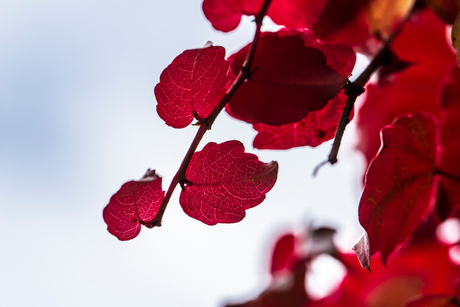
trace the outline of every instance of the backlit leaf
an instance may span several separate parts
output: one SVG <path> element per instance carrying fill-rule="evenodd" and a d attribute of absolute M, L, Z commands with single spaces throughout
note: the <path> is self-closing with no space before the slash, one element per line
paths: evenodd
<path fill-rule="evenodd" d="M 211 46 L 203 48 L 187 50 L 177 57 L 173 61 L 162 73 L 160 77 L 160 81 L 155 88 L 154 92 L 157 100 L 157 111 L 160 117 L 170 126 L 177 128 L 183 128 L 190 124 L 195 117 L 198 120 L 206 118 L 218 103 L 226 91 L 225 87 L 228 81 L 226 74 L 228 69 L 228 62 L 224 59 L 225 55 L 225 48 L 216 46 Z"/>
<path fill-rule="evenodd" d="M 194 153 L 186 173 L 187 182 L 180 198 L 180 204 L 186 214 L 209 225 L 214 225 L 218 223 L 233 223 L 241 221 L 245 215 L 245 210 L 258 205 L 265 199 L 265 194 L 271 190 L 277 180 L 278 165 L 275 161 L 264 163 L 258 160 L 257 156 L 249 153 L 245 153 L 243 144 L 238 141 L 230 141 L 219 144 L 209 142 L 202 151 Z"/>
<path fill-rule="evenodd" d="M 228 113 L 236 118 L 255 124 L 260 123 L 270 125 L 282 125 L 296 122 L 307 116 L 309 112 L 315 111 L 324 107 L 330 99 L 334 98 L 346 83 L 347 78 L 340 75 L 327 65 L 327 60 L 324 52 L 319 49 L 305 46 L 305 42 L 300 34 L 287 36 L 281 33 L 264 33 L 260 39 L 253 64 L 255 70 L 248 81 L 244 83 L 230 100 L 227 106 Z M 230 75 L 235 79 L 243 62 L 248 49 L 249 45 L 229 58 L 230 64 Z"/>
<path fill-rule="evenodd" d="M 161 186 L 162 180 L 154 171 L 149 169 L 141 180 L 134 181 L 130 181 L 122 185 L 119 191 L 112 196 L 108 204 L 103 211 L 103 218 L 108 227 L 108 231 L 122 241 L 133 239 L 139 234 L 141 227 L 141 223 L 150 221 L 156 216 L 164 197 L 164 193 Z"/>
<path fill-rule="evenodd" d="M 397 246 L 405 242 L 434 207 L 438 179 L 435 175 L 436 166 L 440 153 L 437 122 L 433 116 L 426 113 L 413 113 L 415 114 L 398 117 L 392 125 L 385 127 L 382 131 L 382 148 L 369 167 L 366 177 L 365 187 L 359 205 L 359 221 L 369 235 L 370 249 L 370 255 L 380 252 L 383 262 L 387 264 L 387 259 Z"/>

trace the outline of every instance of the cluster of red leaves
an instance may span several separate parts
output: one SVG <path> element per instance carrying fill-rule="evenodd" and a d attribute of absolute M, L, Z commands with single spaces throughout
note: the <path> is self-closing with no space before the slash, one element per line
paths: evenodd
<path fill-rule="evenodd" d="M 409 245 L 393 260 L 385 267 L 380 261 L 373 267 L 372 274 L 362 269 L 354 254 L 339 252 L 335 247 L 332 240 L 333 230 L 326 228 L 320 228 L 313 230 L 309 229 L 306 234 L 298 235 L 287 233 L 278 239 L 273 250 L 271 260 L 271 284 L 257 298 L 241 304 L 227 305 L 227 307 L 342 307 L 352 306 L 357 307 L 377 306 L 406 307 L 424 306 L 429 307 L 450 307 L 459 305 L 458 277 L 460 272 L 460 267 L 449 258 L 449 246 L 440 243 L 433 236 L 425 237 L 421 240 L 415 240 Z M 312 290 L 306 285 L 305 280 L 309 273 L 309 266 L 320 254 L 328 254 L 343 264 L 346 270 L 344 278 L 331 292 L 321 299 L 315 299 L 309 294 Z"/>
<path fill-rule="evenodd" d="M 355 247 L 363 265 L 368 268 L 370 257 L 379 252 L 383 262 L 403 244 L 409 240 L 412 234 L 434 209 L 440 220 L 457 215 L 460 203 L 460 165 L 457 158 L 460 147 L 460 71 L 455 62 L 455 57 L 444 41 L 444 25 L 431 12 L 425 11 L 416 16 L 415 20 L 407 25 L 394 44 L 394 51 L 398 56 L 415 64 L 378 85 L 367 86 L 368 94 L 363 106 L 358 113 L 358 128 L 361 134 L 360 147 L 369 159 L 376 145 L 374 134 L 388 121 L 400 114 L 417 111 L 425 112 L 398 116 L 393 123 L 382 130 L 382 145 L 378 154 L 371 162 L 366 175 L 365 188 L 360 202 L 359 219 L 367 233 Z M 415 40 L 423 33 L 426 40 Z M 376 112 L 381 115 L 371 117 Z"/>
<path fill-rule="evenodd" d="M 359 209 L 359 220 L 366 232 L 354 248 L 362 266 L 369 269 L 371 256 L 380 256 L 384 266 L 388 264 L 389 258 L 413 237 L 414 233 L 434 211 L 437 217 L 435 224 L 452 216 L 460 217 L 460 165 L 457 158 L 460 148 L 460 71 L 455 62 L 455 56 L 445 40 L 445 23 L 453 23 L 452 40 L 458 56 L 460 30 L 459 1 L 416 0 L 273 0 L 266 14 L 276 23 L 287 27 L 275 33 L 266 32 L 258 35 L 254 58 L 247 61 L 251 43 L 225 60 L 225 48 L 209 45 L 204 48 L 183 51 L 163 72 L 155 89 L 158 115 L 170 126 L 182 129 L 196 120 L 201 127 L 210 126 L 228 97 L 232 97 L 224 107 L 230 115 L 251 124 L 258 133 L 253 146 L 260 149 L 285 149 L 301 146 L 317 146 L 333 137 L 347 98 L 344 91 L 355 62 L 357 49 L 373 57 L 377 43 L 402 30 L 391 46 L 384 68 L 379 71 L 378 82 L 366 86 L 366 98 L 357 114 L 359 148 L 365 155 L 369 165 Z M 281 274 L 288 273 L 289 283 L 281 286 L 276 282 L 257 299 L 239 306 L 405 306 L 446 306 L 460 304 L 450 290 L 458 269 L 448 258 L 448 248 L 436 242 L 431 233 L 425 240 L 415 241 L 401 251 L 386 272 L 380 262 L 373 264 L 374 277 L 359 269 L 354 256 L 340 253 L 333 247 L 331 232 L 321 230 L 308 232 L 309 251 L 299 252 L 297 236 L 289 234 L 281 238 L 275 248 L 271 270 L 275 282 Z M 244 218 L 246 210 L 260 204 L 276 182 L 278 167 L 277 162 L 263 163 L 253 154 L 245 153 L 243 145 L 237 141 L 229 141 L 221 144 L 209 143 L 201 151 L 189 156 L 185 169 L 174 178 L 183 188 L 179 202 L 186 214 L 208 225 L 238 222 Z M 142 225 L 152 227 L 158 224 L 170 195 L 162 190 L 160 176 L 149 170 L 142 180 L 126 182 L 111 199 L 103 213 L 109 232 L 122 241 L 136 237 Z M 348 272 L 340 287 L 340 292 L 318 301 L 311 299 L 303 283 L 311 260 L 321 253 L 331 254 L 344 264 Z M 203 11 L 215 29 L 227 32 L 237 28 L 243 15 L 258 16 L 267 0 L 203 0 Z M 247 62 L 252 62 L 253 71 L 245 71 Z M 318 238 L 328 243 L 317 249 Z M 243 83 L 238 82 L 243 72 L 248 73 Z M 437 296 L 412 297 L 434 292 Z M 435 258 L 439 266 L 435 268 L 430 261 Z M 443 275 L 442 282 L 432 274 Z M 400 30 L 401 22 L 410 17 Z M 238 84 L 238 88 L 232 92 L 232 86 Z"/>

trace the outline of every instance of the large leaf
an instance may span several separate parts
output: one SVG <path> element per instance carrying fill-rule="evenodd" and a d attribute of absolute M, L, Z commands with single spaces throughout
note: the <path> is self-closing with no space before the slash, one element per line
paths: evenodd
<path fill-rule="evenodd" d="M 185 188 L 180 197 L 180 204 L 186 214 L 209 225 L 214 225 L 218 223 L 233 223 L 241 221 L 245 215 L 245 210 L 258 205 L 265 199 L 265 194 L 271 190 L 277 180 L 278 165 L 275 161 L 264 163 L 258 160 L 257 156 L 249 153 L 245 153 L 243 144 L 238 141 L 230 141 L 219 144 L 209 142 L 201 151 L 194 154 L 188 167 L 186 173 L 187 182 Z"/>
<path fill-rule="evenodd" d="M 216 46 L 204 47 L 206 48 L 187 50 L 177 57 L 173 61 L 162 73 L 160 77 L 160 83 L 155 87 L 154 91 L 157 101 L 157 111 L 160 117 L 170 126 L 177 128 L 183 128 L 190 124 L 194 118 L 199 120 L 207 117 L 217 104 L 225 93 L 225 87 L 228 81 L 226 74 L 228 69 L 228 62 L 224 59 L 225 55 L 225 48 Z"/>
<path fill-rule="evenodd" d="M 108 231 L 122 241 L 135 238 L 140 232 L 142 222 L 146 222 L 150 221 L 156 216 L 164 197 L 164 193 L 161 186 L 162 180 L 155 172 L 155 170 L 148 170 L 142 179 L 135 181 L 130 181 L 123 184 L 119 191 L 112 196 L 108 204 L 103 211 L 103 218 L 108 227 Z"/>
<path fill-rule="evenodd" d="M 255 70 L 248 81 L 243 84 L 227 104 L 227 110 L 232 116 L 253 124 L 260 123 L 270 125 L 282 125 L 296 122 L 306 117 L 308 113 L 323 108 L 329 100 L 336 96 L 339 91 L 345 85 L 347 78 L 340 75 L 327 65 L 327 60 L 324 52 L 316 48 L 306 46 L 301 34 L 287 36 L 282 33 L 264 33 L 260 39 L 253 64 Z M 238 74 L 250 44 L 229 58 L 231 64 L 229 73 L 234 79 Z"/>
<path fill-rule="evenodd" d="M 426 113 L 413 113 L 415 114 L 398 117 L 392 125 L 385 127 L 382 131 L 382 148 L 369 167 L 366 177 L 365 187 L 359 205 L 359 221 L 369 235 L 370 249 L 370 255 L 380 252 L 382 260 L 386 264 L 389 256 L 397 246 L 407 241 L 434 206 L 438 179 L 435 175 L 440 152 L 437 122 L 433 116 Z"/>

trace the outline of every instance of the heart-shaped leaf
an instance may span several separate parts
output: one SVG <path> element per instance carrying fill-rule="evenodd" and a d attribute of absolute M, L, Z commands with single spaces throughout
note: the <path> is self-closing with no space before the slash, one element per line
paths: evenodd
<path fill-rule="evenodd" d="M 228 63 L 225 59 L 225 48 L 216 46 L 210 46 L 204 48 L 187 50 L 177 57 L 173 61 L 162 73 L 160 77 L 160 83 L 157 84 L 154 90 L 155 96 L 157 100 L 157 111 L 159 115 L 166 123 L 166 124 L 175 128 L 183 128 L 190 124 L 195 117 L 198 120 L 206 118 L 218 103 L 226 91 Z"/>
<path fill-rule="evenodd" d="M 164 193 L 161 186 L 162 180 L 154 171 L 149 169 L 146 173 L 143 178 L 137 181 L 130 181 L 123 184 L 119 191 L 112 196 L 108 204 L 103 211 L 103 218 L 108 227 L 108 231 L 122 241 L 129 240 L 135 238 L 140 232 L 142 223 L 150 221 L 156 216 L 164 197 Z"/>
<path fill-rule="evenodd" d="M 249 153 L 245 153 L 243 144 L 238 141 L 229 141 L 220 144 L 208 143 L 201 151 L 194 154 L 187 169 L 186 174 L 187 183 L 180 197 L 180 204 L 186 214 L 209 225 L 214 225 L 218 223 L 233 223 L 241 221 L 245 215 L 245 210 L 258 205 L 265 199 L 265 194 L 271 190 L 277 180 L 278 165 L 275 161 L 264 163 L 258 160 L 257 156 Z"/>

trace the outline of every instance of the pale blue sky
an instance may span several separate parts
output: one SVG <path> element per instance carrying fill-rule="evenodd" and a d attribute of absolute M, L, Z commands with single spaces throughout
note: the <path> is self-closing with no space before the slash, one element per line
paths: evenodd
<path fill-rule="evenodd" d="M 359 237 L 356 212 L 359 193 L 360 165 L 348 153 L 351 149 L 344 148 L 339 167 L 325 167 L 315 179 L 310 178 L 314 166 L 326 158 L 330 142 L 316 149 L 301 148 L 284 152 L 253 150 L 251 144 L 255 133 L 250 125 L 238 122 L 222 114 L 202 143 L 239 139 L 263 161 L 277 160 L 281 165 L 278 182 L 261 205 L 247 212 L 247 216 L 240 224 L 207 226 L 185 215 L 178 204 L 178 192 L 174 195 L 164 217 L 163 227 L 151 230 L 143 229 L 139 237 L 129 242 L 121 242 L 107 232 L 102 217 L 102 208 L 125 181 L 140 178 L 150 166 L 163 176 L 166 189 L 196 131 L 195 126 L 179 130 L 168 127 L 156 114 L 153 90 L 163 69 L 183 50 L 201 47 L 209 40 L 226 48 L 229 54 L 248 44 L 253 34 L 253 24 L 247 19 L 235 33 L 224 34 L 214 31 L 202 14 L 200 0 L 100 1 L 0 0 L 0 298 L 2 306 L 189 306 L 212 307 L 256 293 L 267 283 L 267 256 L 272 242 L 279 231 L 300 226 L 308 220 L 327 221 L 342 228 L 341 244 L 347 248 Z"/>

